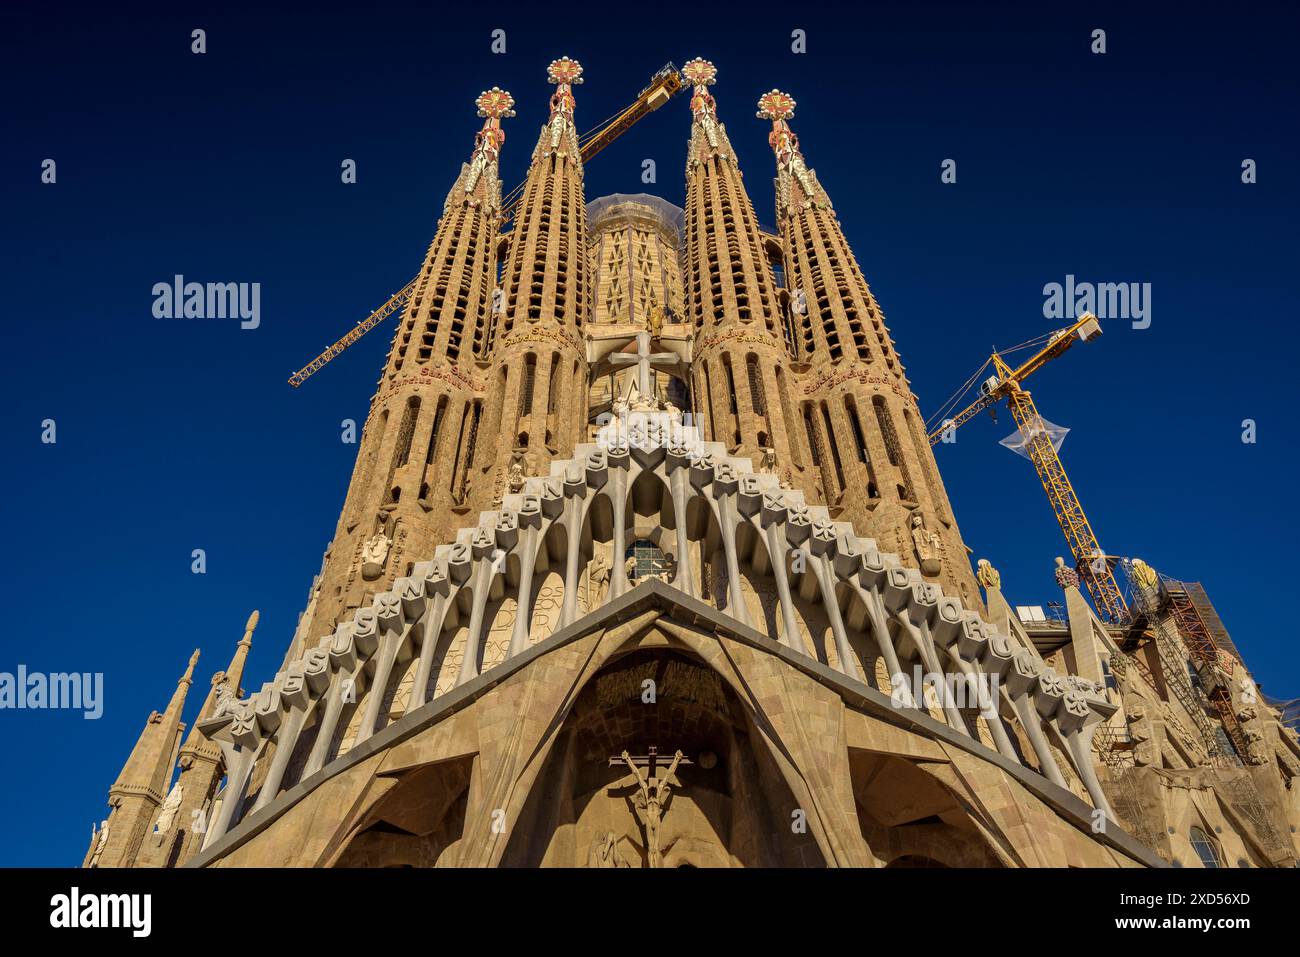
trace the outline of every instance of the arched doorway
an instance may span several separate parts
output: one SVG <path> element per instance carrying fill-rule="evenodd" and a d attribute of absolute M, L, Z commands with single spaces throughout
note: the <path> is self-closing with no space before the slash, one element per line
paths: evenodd
<path fill-rule="evenodd" d="M 637 649 L 612 660 L 586 684 L 561 727 L 514 828 L 501 863 L 506 866 L 687 867 L 774 866 L 823 862 L 811 835 L 793 830 L 789 823 L 797 804 L 743 705 L 717 673 L 690 654 L 663 647 Z"/>

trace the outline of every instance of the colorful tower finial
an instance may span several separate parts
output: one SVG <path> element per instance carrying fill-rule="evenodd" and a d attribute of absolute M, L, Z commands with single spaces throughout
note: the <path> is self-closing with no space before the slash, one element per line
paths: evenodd
<path fill-rule="evenodd" d="M 579 62 L 566 56 L 551 62 L 547 69 L 549 81 L 553 84 L 564 86 L 581 84 L 583 68 Z"/>
<path fill-rule="evenodd" d="M 724 140 L 717 117 L 716 102 L 706 88 L 716 83 L 717 69 L 711 61 L 697 57 L 687 62 L 681 71 L 683 76 L 693 85 L 690 107 L 694 118 L 694 124 L 704 135 L 707 145 L 706 155 L 716 155 L 723 151 Z M 693 162 L 703 158 L 693 145 L 690 153 Z"/>
<path fill-rule="evenodd" d="M 830 209 L 829 199 L 816 180 L 815 173 L 807 167 L 799 147 L 798 138 L 785 121 L 793 117 L 797 102 L 788 94 L 774 88 L 759 98 L 756 118 L 769 120 L 773 125 L 769 141 L 777 160 L 778 212 L 787 214 L 793 208 L 813 206 Z M 802 195 L 795 197 L 793 190 L 795 184 Z"/>
<path fill-rule="evenodd" d="M 510 93 L 495 86 L 489 90 L 484 91 L 479 95 L 475 102 L 478 109 L 478 116 L 496 120 L 506 117 L 515 117 L 514 108 L 515 101 Z"/>
<path fill-rule="evenodd" d="M 687 62 L 682 69 L 682 75 L 695 87 L 712 85 L 716 82 L 717 70 L 715 65 L 710 61 L 697 57 Z"/>
<path fill-rule="evenodd" d="M 549 152 L 578 157 L 577 132 L 574 122 L 575 100 L 570 87 L 583 82 L 581 63 L 566 56 L 551 62 L 547 69 L 548 81 L 558 87 L 550 100 L 550 119 L 547 125 L 549 132 Z M 561 141 L 566 138 L 566 133 L 570 135 L 569 149 L 561 151 Z"/>
<path fill-rule="evenodd" d="M 500 119 L 514 116 L 514 99 L 509 92 L 494 87 L 479 94 L 475 101 L 479 117 L 485 118 L 485 124 L 476 136 L 474 150 L 463 185 L 465 201 L 471 205 L 476 205 L 481 201 L 473 195 L 477 186 L 485 171 L 494 169 L 499 157 L 499 151 L 505 140 L 505 133 L 500 127 Z M 491 176 L 486 196 L 492 209 L 499 203 L 496 176 Z M 449 204 L 457 192 L 454 188 L 448 199 Z"/>
<path fill-rule="evenodd" d="M 783 121 L 793 117 L 796 101 L 787 94 L 777 89 L 773 89 L 759 97 L 757 118 L 775 121 Z"/>

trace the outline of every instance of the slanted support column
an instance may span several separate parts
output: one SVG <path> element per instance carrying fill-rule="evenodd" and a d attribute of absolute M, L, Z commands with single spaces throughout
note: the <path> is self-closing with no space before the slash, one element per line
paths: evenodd
<path fill-rule="evenodd" d="M 517 610 L 511 638 L 506 657 L 514 657 L 528 648 L 531 622 L 531 597 L 537 549 L 537 528 L 527 527 L 521 530 L 521 540 L 517 550 L 520 561 L 520 578 L 518 587 Z"/>
<path fill-rule="evenodd" d="M 824 605 L 834 638 L 841 672 L 852 679 L 861 681 L 861 673 L 856 664 L 835 593 L 835 577 L 830 566 L 830 560 L 826 554 L 818 554 L 811 557 L 814 572 L 822 594 Z"/>
<path fill-rule="evenodd" d="M 896 613 L 895 618 L 911 638 L 927 670 L 936 675 L 941 675 L 942 671 L 927 624 L 914 625 L 910 620 L 905 609 Z M 957 732 L 970 737 L 964 719 L 945 693 L 941 702 L 941 707 L 947 719 L 947 723 Z M 923 688 L 915 689 L 919 708 L 925 705 Z"/>
<path fill-rule="evenodd" d="M 256 751 L 250 744 L 241 744 L 238 751 L 233 743 L 219 742 L 227 769 L 227 785 L 220 794 L 221 806 L 208 831 L 205 847 L 224 836 L 236 820 L 236 813 L 243 800 L 245 790 L 255 761 Z M 250 708 L 244 716 L 248 722 L 256 722 Z M 237 716 L 236 726 L 242 718 Z"/>
<path fill-rule="evenodd" d="M 1053 783 L 1064 788 L 1069 788 L 1058 767 L 1042 729 L 1040 716 L 1031 695 L 1043 667 L 1040 661 L 1026 650 L 1021 650 L 1015 654 L 1007 674 L 1007 690 L 1040 764 L 1040 772 Z"/>
<path fill-rule="evenodd" d="M 411 695 L 411 704 L 409 710 L 414 710 L 424 705 L 428 700 L 427 690 L 437 649 L 448 609 L 458 589 L 453 589 L 447 594 L 440 592 L 435 595 L 432 607 L 423 624 L 423 636 L 420 655 Z"/>
<path fill-rule="evenodd" d="M 478 661 L 481 649 L 483 618 L 494 573 L 492 552 L 495 547 L 495 540 L 488 534 L 484 545 L 484 536 L 476 536 L 472 592 L 472 606 L 464 655 L 456 684 L 461 685 L 479 675 Z"/>
<path fill-rule="evenodd" d="M 359 744 L 368 739 L 375 731 L 385 694 L 399 650 L 407 639 L 412 624 L 402 625 L 398 594 L 391 592 L 376 597 L 375 605 L 380 627 L 384 634 L 375 664 L 375 669 L 364 711 L 355 738 L 355 744 Z"/>
<path fill-rule="evenodd" d="M 582 501 L 577 494 L 566 493 L 564 507 L 563 523 L 566 529 L 567 539 L 564 596 L 559 627 L 563 628 L 577 619 L 577 600 L 579 576 L 581 569 L 580 554 L 581 538 L 582 514 L 580 507 Z"/>
<path fill-rule="evenodd" d="M 360 661 L 350 641 L 340 640 L 346 636 L 338 632 L 330 656 L 337 669 L 327 695 L 324 712 L 320 722 L 318 734 L 303 771 L 303 778 L 308 777 L 324 766 L 350 689 L 353 697 L 361 692 L 357 687 Z"/>
<path fill-rule="evenodd" d="M 673 585 L 692 597 L 698 597 L 694 564 L 686 521 L 690 486 L 689 469 L 684 462 L 671 469 L 669 480 L 670 490 L 676 523 L 677 563 L 677 575 Z"/>
<path fill-rule="evenodd" d="M 1014 749 L 1004 726 L 998 706 L 1000 700 L 985 688 L 984 681 L 988 676 L 969 662 L 964 660 L 949 649 L 945 649 L 949 658 L 967 681 L 967 686 L 975 692 L 979 709 L 979 716 L 986 724 L 1000 754 L 1019 764 L 1019 758 Z"/>
<path fill-rule="evenodd" d="M 743 624 L 750 624 L 741 583 L 739 561 L 736 546 L 736 537 L 738 525 L 731 493 L 718 495 L 717 501 L 718 515 L 729 581 L 729 613 Z"/>
<path fill-rule="evenodd" d="M 628 591 L 629 584 L 626 573 L 624 556 L 627 548 L 625 520 L 627 504 L 626 470 L 618 467 L 611 461 L 609 465 L 609 480 L 604 491 L 611 501 L 613 520 L 609 598 L 614 599 Z"/>
<path fill-rule="evenodd" d="M 305 704 L 293 707 L 275 740 L 276 747 L 265 779 L 250 814 L 258 811 L 272 801 L 279 792 L 283 777 L 298 740 L 308 712 Z"/>
<path fill-rule="evenodd" d="M 783 643 L 794 650 L 802 650 L 802 633 L 795 615 L 786 564 L 788 549 L 783 525 L 784 507 L 781 507 L 781 520 L 774 519 L 769 520 L 764 516 L 765 523 L 764 534 L 771 561 L 773 576 L 776 584 L 784 628 Z"/>
<path fill-rule="evenodd" d="M 1093 711 L 1088 702 L 1081 694 L 1071 691 L 1066 694 L 1058 713 L 1057 726 L 1071 756 L 1075 767 L 1095 807 L 1105 813 L 1113 822 L 1116 816 L 1097 777 L 1092 759 L 1092 738 L 1096 727 L 1106 716 Z"/>
<path fill-rule="evenodd" d="M 858 592 L 863 598 L 876 643 L 889 671 L 894 692 L 901 692 L 914 707 L 919 707 L 906 684 L 900 686 L 896 684 L 896 677 L 903 673 L 896 651 L 888 632 L 887 615 L 882 596 L 876 586 L 858 588 Z"/>

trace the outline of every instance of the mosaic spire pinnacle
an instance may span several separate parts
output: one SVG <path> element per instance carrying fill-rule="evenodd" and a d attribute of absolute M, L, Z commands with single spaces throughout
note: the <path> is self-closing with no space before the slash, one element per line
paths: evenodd
<path fill-rule="evenodd" d="M 796 101 L 788 94 L 774 88 L 759 98 L 756 117 L 771 121 L 772 131 L 769 135 L 769 143 L 776 157 L 777 169 L 777 206 L 779 215 L 788 215 L 793 209 L 815 207 L 827 209 L 831 207 L 829 198 L 818 182 L 814 171 L 807 167 L 799 145 L 798 138 L 786 121 L 794 116 Z"/>

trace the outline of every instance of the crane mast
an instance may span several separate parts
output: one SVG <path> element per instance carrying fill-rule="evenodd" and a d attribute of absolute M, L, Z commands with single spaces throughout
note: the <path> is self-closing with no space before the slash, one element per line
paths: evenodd
<path fill-rule="evenodd" d="M 683 81 L 674 64 L 669 62 L 653 75 L 649 84 L 628 107 L 583 136 L 579 147 L 581 160 L 585 163 L 604 149 L 646 115 L 660 108 L 683 88 Z M 295 388 L 358 340 L 382 321 L 405 306 L 415 289 L 416 279 L 412 279 L 352 329 L 288 378 L 288 383 Z M 511 221 L 522 197 L 524 184 L 520 184 L 504 197 L 502 205 L 502 224 Z"/>
<path fill-rule="evenodd" d="M 1106 556 L 1101 547 L 1029 392 L 1016 385 L 1007 392 L 1008 407 L 1025 441 L 1025 450 L 1036 470 L 1060 527 L 1066 538 L 1079 575 L 1093 599 L 1099 613 L 1110 622 L 1121 622 L 1127 618 L 1127 606 Z"/>
<path fill-rule="evenodd" d="M 1128 609 L 1107 557 L 1101 547 L 1031 396 L 1020 384 L 1050 360 L 1060 356 L 1077 342 L 1088 342 L 1101 334 L 1100 324 L 1094 315 L 1086 313 L 1071 326 L 1051 334 L 1046 345 L 1014 370 L 997 351 L 991 355 L 989 362 L 997 374 L 980 385 L 981 397 L 951 417 L 945 419 L 929 433 L 930 444 L 934 445 L 979 413 L 1005 399 L 1025 443 L 1025 451 L 1036 471 L 1069 547 L 1081 580 L 1087 588 L 1100 615 L 1114 623 L 1128 619 Z"/>

